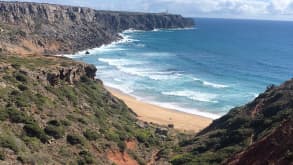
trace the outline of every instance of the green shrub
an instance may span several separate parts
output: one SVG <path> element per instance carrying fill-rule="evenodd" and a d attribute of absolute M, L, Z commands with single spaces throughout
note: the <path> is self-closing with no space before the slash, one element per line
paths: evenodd
<path fill-rule="evenodd" d="M 8 114 L 7 110 L 1 109 L 0 110 L 0 121 L 3 121 L 9 118 L 9 114 Z"/>
<path fill-rule="evenodd" d="M 22 82 L 27 82 L 27 80 L 26 75 L 25 75 L 21 73 L 17 73 L 15 76 L 16 80 Z"/>
<path fill-rule="evenodd" d="M 71 144 L 72 145 L 81 144 L 85 143 L 84 142 L 83 138 L 77 135 L 72 134 L 68 134 L 70 135 L 67 135 L 67 142 Z"/>
<path fill-rule="evenodd" d="M 17 97 L 16 98 L 16 99 L 15 103 L 17 107 L 28 107 L 29 106 L 31 101 L 30 100 L 31 95 L 30 97 L 30 95 L 22 94 L 20 95 Z"/>
<path fill-rule="evenodd" d="M 20 70 L 21 65 L 16 63 L 10 65 L 12 66 L 12 67 L 18 70 L 19 68 Z"/>
<path fill-rule="evenodd" d="M 172 165 L 180 165 L 191 162 L 193 158 L 193 156 L 189 154 L 181 154 L 183 155 L 178 155 L 171 159 L 171 161 Z"/>
<path fill-rule="evenodd" d="M 62 125 L 60 121 L 56 120 L 51 120 L 47 122 L 48 125 L 57 126 L 61 126 Z"/>
<path fill-rule="evenodd" d="M 31 123 L 29 124 L 25 124 L 24 128 L 23 128 L 28 136 L 32 137 L 36 137 L 42 141 L 44 143 L 48 141 L 49 139 L 49 138 L 45 133 L 37 124 L 38 123 Z"/>
<path fill-rule="evenodd" d="M 116 132 L 110 131 L 106 134 L 106 139 L 110 141 L 117 142 L 121 141 L 120 140 L 120 137 L 119 136 Z"/>
<path fill-rule="evenodd" d="M 6 136 L 8 135 L 4 136 L 0 136 L 0 146 L 4 148 L 8 148 L 14 151 L 14 152 L 18 152 L 18 150 L 19 150 L 14 137 L 10 136 Z"/>
<path fill-rule="evenodd" d="M 17 90 L 12 90 L 10 94 L 10 95 L 15 96 L 21 95 L 19 94 L 21 93 Z"/>
<path fill-rule="evenodd" d="M 0 153 L 0 160 L 4 161 L 6 156 L 5 155 L 4 150 L 1 150 Z"/>
<path fill-rule="evenodd" d="M 28 90 L 28 87 L 22 84 L 20 84 L 19 86 L 18 84 L 18 89 L 22 91 Z"/>
<path fill-rule="evenodd" d="M 71 125 L 70 121 L 66 120 L 60 120 L 60 123 L 65 126 L 70 126 Z"/>
<path fill-rule="evenodd" d="M 119 141 L 121 142 L 117 142 L 119 143 L 117 144 L 121 152 L 125 151 L 126 149 L 126 145 L 124 141 Z"/>
<path fill-rule="evenodd" d="M 33 121 L 34 120 L 30 117 L 29 117 L 23 112 L 17 109 L 13 108 L 8 108 L 7 111 L 8 115 L 9 113 L 9 118 L 11 122 L 18 123 L 32 123 Z"/>
<path fill-rule="evenodd" d="M 47 135 L 52 136 L 56 139 L 62 138 L 65 134 L 64 128 L 61 126 L 57 126 L 49 125 L 45 128 L 45 133 L 46 131 Z"/>
<path fill-rule="evenodd" d="M 50 100 L 46 97 L 38 93 L 39 94 L 36 94 L 32 97 L 33 101 L 39 109 L 41 109 L 45 106 L 43 105 L 47 105 L 49 101 Z"/>
<path fill-rule="evenodd" d="M 142 143 L 146 143 L 148 140 L 150 136 L 150 133 L 146 131 L 142 130 L 137 130 L 135 133 L 135 135 L 138 141 Z"/>
<path fill-rule="evenodd" d="M 22 139 L 27 146 L 32 150 L 34 151 L 38 151 L 40 149 L 41 143 L 39 139 L 35 137 L 33 137 L 23 136 Z"/>
<path fill-rule="evenodd" d="M 94 131 L 89 130 L 88 128 L 84 133 L 83 133 L 86 138 L 91 141 L 93 141 L 97 140 L 100 136 L 100 134 Z"/>
<path fill-rule="evenodd" d="M 87 151 L 81 151 L 80 153 L 79 151 L 80 160 L 79 158 L 78 163 L 79 165 L 92 164 L 94 163 L 94 159 L 92 155 Z"/>

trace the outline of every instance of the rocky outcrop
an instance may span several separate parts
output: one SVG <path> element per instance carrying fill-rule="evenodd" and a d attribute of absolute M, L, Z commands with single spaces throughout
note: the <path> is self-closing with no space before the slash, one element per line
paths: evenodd
<path fill-rule="evenodd" d="M 79 65 L 64 67 L 57 68 L 53 71 L 47 72 L 43 72 L 45 76 L 47 81 L 53 86 L 58 85 L 61 80 L 70 84 L 74 84 L 76 82 L 80 81 L 81 79 L 86 77 L 90 79 L 94 80 L 96 71 L 97 70 L 94 65 L 81 64 L 77 64 Z"/>
<path fill-rule="evenodd" d="M 0 2 L 0 34 L 1 32 L 0 40 L 2 48 L 2 51 L 7 50 L 11 52 L 33 54 L 31 53 L 52 54 L 70 53 L 91 48 L 100 46 L 122 38 L 117 34 L 124 30 L 132 28 L 139 30 L 152 30 L 156 28 L 177 28 L 192 27 L 194 24 L 192 19 L 183 18 L 182 16 L 169 14 L 159 13 L 160 14 L 122 12 L 106 11 L 99 11 L 88 8 L 65 6 L 46 4 L 12 2 Z"/>

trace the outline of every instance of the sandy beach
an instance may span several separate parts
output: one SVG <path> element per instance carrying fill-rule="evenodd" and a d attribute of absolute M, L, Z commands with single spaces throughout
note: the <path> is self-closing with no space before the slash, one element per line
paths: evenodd
<path fill-rule="evenodd" d="M 193 132 L 197 132 L 208 126 L 212 121 L 212 119 L 200 116 L 182 112 L 171 109 L 164 108 L 159 106 L 147 103 L 140 101 L 135 98 L 124 93 L 116 89 L 110 88 L 111 87 L 106 87 L 113 95 L 119 98 L 125 102 L 138 116 L 138 120 L 139 119 L 146 122 L 151 122 L 156 124 L 163 125 L 174 124 L 174 128 L 183 131 Z"/>

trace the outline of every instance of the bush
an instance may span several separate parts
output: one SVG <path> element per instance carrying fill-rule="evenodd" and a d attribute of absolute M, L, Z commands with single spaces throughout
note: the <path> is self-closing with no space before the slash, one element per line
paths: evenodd
<path fill-rule="evenodd" d="M 125 151 L 126 147 L 126 145 L 124 141 L 120 141 L 119 143 L 118 141 L 118 146 L 121 152 Z"/>
<path fill-rule="evenodd" d="M 25 75 L 20 73 L 19 73 L 15 75 L 16 80 L 22 82 L 27 82 L 27 79 Z"/>
<path fill-rule="evenodd" d="M 150 135 L 147 131 L 139 130 L 135 132 L 135 135 L 138 141 L 142 143 L 143 143 L 147 142 L 150 136 Z"/>
<path fill-rule="evenodd" d="M 180 165 L 191 162 L 192 160 L 192 155 L 188 154 L 184 154 L 182 155 L 178 155 L 176 156 L 172 159 L 171 160 L 172 165 Z"/>
<path fill-rule="evenodd" d="M 6 120 L 9 116 L 8 112 L 6 110 L 2 109 L 0 109 L 0 121 L 2 121 Z"/>
<path fill-rule="evenodd" d="M 81 151 L 80 153 L 79 151 L 79 156 L 82 157 L 78 160 L 78 164 L 81 165 L 89 164 L 93 164 L 94 162 L 93 156 L 87 151 Z"/>
<path fill-rule="evenodd" d="M 106 139 L 110 141 L 117 142 L 121 141 L 120 140 L 120 138 L 118 134 L 112 131 L 109 131 L 106 135 Z"/>
<path fill-rule="evenodd" d="M 1 150 L 0 153 L 0 160 L 4 161 L 5 159 L 5 154 L 3 150 Z"/>
<path fill-rule="evenodd" d="M 16 63 L 15 64 L 11 64 L 12 67 L 16 69 L 20 69 L 21 65 Z"/>
<path fill-rule="evenodd" d="M 40 147 L 41 147 L 41 143 L 39 139 L 35 137 L 33 137 L 23 136 L 22 139 L 27 146 L 32 150 L 35 151 L 39 151 Z"/>
<path fill-rule="evenodd" d="M 27 107 L 31 104 L 29 104 L 30 100 L 29 96 L 30 98 L 30 96 L 21 95 L 17 97 L 15 103 L 17 107 Z"/>
<path fill-rule="evenodd" d="M 77 135 L 76 135 L 71 134 L 67 135 L 67 142 L 71 144 L 72 145 L 81 144 L 85 143 L 84 142 L 83 138 Z"/>
<path fill-rule="evenodd" d="M 28 87 L 22 84 L 21 84 L 19 85 L 18 86 L 19 90 L 23 91 L 28 90 Z"/>
<path fill-rule="evenodd" d="M 61 126 L 62 125 L 60 121 L 56 120 L 51 120 L 47 122 L 48 125 L 57 126 Z"/>
<path fill-rule="evenodd" d="M 62 138 L 65 134 L 64 128 L 61 126 L 57 126 L 49 125 L 45 128 L 45 133 L 46 131 L 47 135 L 52 136 L 56 139 Z"/>
<path fill-rule="evenodd" d="M 14 137 L 8 136 L 1 136 L 0 139 L 0 146 L 4 148 L 8 148 L 14 151 L 14 152 L 18 152 L 18 150 L 19 150 Z"/>
<path fill-rule="evenodd" d="M 9 120 L 10 118 L 11 122 L 18 123 L 32 123 L 33 121 L 33 119 L 29 117 L 23 112 L 17 109 L 13 108 L 9 108 L 8 110 L 7 108 L 7 112 L 9 115 Z"/>
<path fill-rule="evenodd" d="M 20 92 L 17 90 L 12 90 L 12 92 L 10 93 L 12 96 L 16 96 L 20 95 Z"/>
<path fill-rule="evenodd" d="M 94 131 L 89 130 L 88 128 L 84 133 L 83 133 L 86 138 L 91 141 L 93 141 L 97 140 L 100 136 L 100 134 Z"/>
<path fill-rule="evenodd" d="M 60 120 L 60 123 L 64 126 L 70 126 L 71 125 L 70 121 L 66 120 Z"/>
<path fill-rule="evenodd" d="M 42 141 L 44 143 L 48 141 L 49 139 L 49 138 L 41 128 L 35 123 L 29 123 L 31 124 L 26 124 L 23 129 L 24 129 L 28 136 L 32 137 L 36 137 Z"/>

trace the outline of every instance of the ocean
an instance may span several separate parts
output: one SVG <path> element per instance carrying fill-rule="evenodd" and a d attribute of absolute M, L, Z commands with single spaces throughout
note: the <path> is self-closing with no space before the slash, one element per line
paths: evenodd
<path fill-rule="evenodd" d="M 85 56 L 85 52 L 80 52 L 74 55 L 65 55 L 71 58 L 93 64 L 97 67 L 96 77 L 102 80 L 106 86 L 118 89 L 143 101 L 164 107 L 199 115 L 215 119 L 227 113 L 231 108 L 245 104 L 252 100 L 265 90 L 268 85 L 273 84 L 279 84 L 293 77 L 293 22 L 216 19 L 212 19 L 196 18 L 196 27 L 188 29 L 157 29 L 153 31 L 141 31 L 127 30 L 121 34 L 125 39 L 96 49 L 89 50 L 90 54 Z"/>

